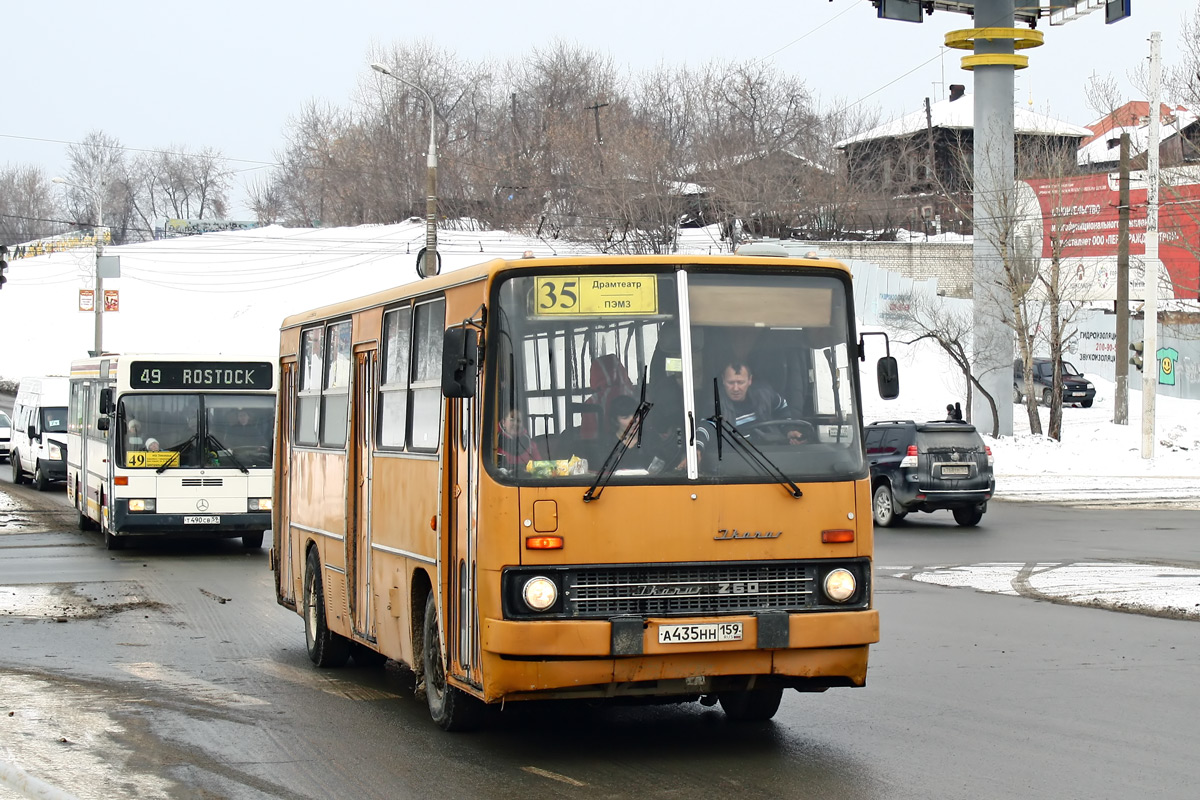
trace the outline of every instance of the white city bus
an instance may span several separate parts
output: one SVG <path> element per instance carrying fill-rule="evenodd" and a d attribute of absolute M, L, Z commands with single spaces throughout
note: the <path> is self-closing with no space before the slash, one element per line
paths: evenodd
<path fill-rule="evenodd" d="M 68 496 L 78 512 L 80 529 L 102 529 L 107 549 L 120 549 L 131 535 L 241 537 L 246 548 L 258 548 L 271 525 L 276 368 L 271 360 L 242 357 L 121 353 L 73 362 L 70 377 L 67 484 Z"/>

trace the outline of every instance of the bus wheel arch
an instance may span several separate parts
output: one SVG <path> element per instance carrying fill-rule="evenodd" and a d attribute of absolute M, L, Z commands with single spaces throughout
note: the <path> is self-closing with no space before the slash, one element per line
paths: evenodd
<path fill-rule="evenodd" d="M 414 569 L 410 578 L 410 637 L 412 657 L 411 665 L 416 677 L 416 686 L 421 690 L 424 674 L 424 623 L 428 597 L 433 595 L 433 585 L 429 574 L 423 569 Z"/>
<path fill-rule="evenodd" d="M 441 651 L 436 595 L 433 591 L 427 593 L 422 623 L 422 669 L 424 690 L 431 717 L 442 729 L 450 732 L 472 730 L 482 722 L 483 706 L 480 701 L 450 684 L 446 677 Z"/>
<path fill-rule="evenodd" d="M 349 640 L 329 629 L 326 617 L 326 600 L 323 585 L 321 560 L 316 546 L 310 546 L 307 550 L 302 599 L 302 614 L 305 624 L 306 648 L 311 661 L 318 667 L 329 668 L 345 666 L 350 656 Z"/>

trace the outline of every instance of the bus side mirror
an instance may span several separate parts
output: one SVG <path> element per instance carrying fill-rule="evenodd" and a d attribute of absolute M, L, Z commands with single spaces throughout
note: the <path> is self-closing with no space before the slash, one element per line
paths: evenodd
<path fill-rule="evenodd" d="M 877 363 L 877 385 L 880 396 L 884 399 L 895 399 L 899 393 L 899 385 L 898 366 L 896 358 L 891 356 L 880 357 Z"/>
<path fill-rule="evenodd" d="M 442 384 L 443 395 L 448 398 L 470 398 L 475 396 L 478 373 L 478 333 L 476 329 L 468 327 L 446 329 L 443 344 Z"/>
<path fill-rule="evenodd" d="M 99 413 L 102 415 L 109 415 L 112 411 L 112 388 L 104 388 L 100 390 L 99 399 Z"/>
<path fill-rule="evenodd" d="M 31 440 L 37 440 L 37 430 L 35 425 L 31 423 L 27 428 L 27 437 Z"/>
<path fill-rule="evenodd" d="M 105 431 L 109 430 L 110 425 L 110 421 L 107 416 L 103 416 L 98 418 L 96 422 L 96 426 L 97 430 L 101 431 Z"/>

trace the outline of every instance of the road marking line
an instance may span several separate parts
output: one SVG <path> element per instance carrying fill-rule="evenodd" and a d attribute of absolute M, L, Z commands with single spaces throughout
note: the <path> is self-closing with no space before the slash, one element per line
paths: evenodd
<path fill-rule="evenodd" d="M 580 787 L 586 786 L 587 784 L 566 776 L 539 768 L 531 766 L 526 766 L 521 768 L 523 771 L 573 786 Z"/>

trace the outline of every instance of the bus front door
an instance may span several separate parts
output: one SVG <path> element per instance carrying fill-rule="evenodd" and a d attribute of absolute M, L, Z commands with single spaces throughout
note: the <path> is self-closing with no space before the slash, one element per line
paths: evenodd
<path fill-rule="evenodd" d="M 375 624 L 372 611 L 371 487 L 371 446 L 374 428 L 374 406 L 377 350 L 369 349 L 355 353 L 355 371 L 352 384 L 354 399 L 351 405 L 352 412 L 349 458 L 347 502 L 347 585 L 350 589 L 348 599 L 352 627 L 356 633 L 375 641 Z"/>
<path fill-rule="evenodd" d="M 463 398 L 446 402 L 447 422 L 444 450 L 449 495 L 445 503 L 446 512 L 445 529 L 450 538 L 444 574 L 447 581 L 445 593 L 444 634 L 447 643 L 449 671 L 457 677 L 475 685 L 480 685 L 479 656 L 480 648 L 477 603 L 476 563 L 478 527 L 479 468 L 479 400 Z"/>

